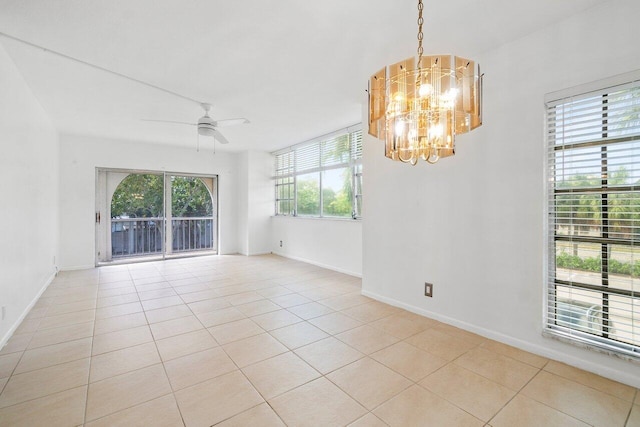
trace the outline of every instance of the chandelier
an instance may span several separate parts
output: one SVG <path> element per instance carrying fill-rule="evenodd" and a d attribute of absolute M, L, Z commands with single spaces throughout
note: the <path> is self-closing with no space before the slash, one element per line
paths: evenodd
<path fill-rule="evenodd" d="M 409 58 L 384 68 L 371 76 L 369 83 L 369 134 L 377 138 L 385 140 L 385 156 L 391 159 L 415 165 L 420 157 L 429 163 L 435 163 L 442 157 L 452 156 L 455 152 L 454 143 L 455 135 L 465 133 L 482 125 L 482 77 L 479 66 L 474 61 L 451 55 L 423 56 L 423 31 L 423 2 L 418 0 L 418 35 L 417 64 L 414 57 Z"/>

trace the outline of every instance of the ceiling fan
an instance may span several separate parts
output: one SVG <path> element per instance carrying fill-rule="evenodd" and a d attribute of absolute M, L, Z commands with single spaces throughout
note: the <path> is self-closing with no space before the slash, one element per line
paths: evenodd
<path fill-rule="evenodd" d="M 177 121 L 163 120 L 143 119 L 144 121 L 161 122 L 166 123 L 181 124 L 193 126 L 197 126 L 198 135 L 206 136 L 210 136 L 222 144 L 228 144 L 229 142 L 216 128 L 249 123 L 249 120 L 245 118 L 236 118 L 219 120 L 215 120 L 208 115 L 212 105 L 208 103 L 200 103 L 205 112 L 204 116 L 200 117 L 196 123 L 192 123 Z M 199 149 L 199 141 L 198 143 L 198 151 Z"/>

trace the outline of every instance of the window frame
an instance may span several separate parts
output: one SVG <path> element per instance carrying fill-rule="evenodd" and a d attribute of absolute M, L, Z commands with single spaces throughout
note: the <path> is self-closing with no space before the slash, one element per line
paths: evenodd
<path fill-rule="evenodd" d="M 640 70 L 596 82 L 545 95 L 546 139 L 545 175 L 547 184 L 545 191 L 545 237 L 545 259 L 544 312 L 543 335 L 598 351 L 637 361 L 640 357 L 640 342 L 634 336 L 626 341 L 615 335 L 615 323 L 609 318 L 610 310 L 609 297 L 627 298 L 631 307 L 631 331 L 640 328 L 640 321 L 634 318 L 633 304 L 639 301 L 640 294 L 632 290 L 626 291 L 619 285 L 610 286 L 610 262 L 614 245 L 635 248 L 640 247 L 640 242 L 635 236 L 625 239 L 615 234 L 613 222 L 609 216 L 609 196 L 623 194 L 640 195 L 640 188 L 637 184 L 610 185 L 615 172 L 609 163 L 609 149 L 622 147 L 625 142 L 640 144 L 640 128 L 629 135 L 614 137 L 610 136 L 608 95 L 627 90 L 632 94 L 640 90 Z M 600 245 L 600 285 L 557 278 L 557 243 L 565 241 Z M 570 233 L 566 236 L 558 234 L 556 227 L 563 218 L 557 209 L 559 196 L 580 197 L 574 195 L 595 195 L 599 197 L 600 204 L 598 205 L 600 236 L 594 237 L 577 235 Z M 581 188 L 560 187 L 565 181 L 556 181 L 556 156 L 584 147 L 600 148 L 600 163 L 597 168 L 600 175 L 600 185 Z M 563 132 L 561 146 L 556 143 L 558 121 L 553 119 L 555 109 L 561 106 L 570 105 L 598 98 L 602 98 L 599 108 L 599 124 L 589 118 L 587 123 L 599 129 L 600 137 L 578 141 L 579 137 L 571 136 L 573 129 L 563 121 L 562 128 L 570 142 L 565 144 Z M 570 313 L 574 306 L 563 301 L 558 295 L 558 287 L 565 287 L 572 290 L 597 293 L 602 302 L 600 308 L 600 334 L 594 333 L 592 328 L 569 324 L 566 315 L 567 305 Z M 634 159 L 631 165 L 640 169 L 640 161 Z M 573 204 L 570 210 L 572 216 L 575 212 Z M 574 157 L 572 166 L 579 162 Z M 633 159 L 630 153 L 624 159 Z M 636 101 L 630 103 L 635 110 Z M 633 281 L 633 274 L 628 280 Z M 593 113 L 585 113 L 587 117 Z M 567 121 L 571 123 L 571 115 Z"/>
<path fill-rule="evenodd" d="M 362 195 L 361 184 L 356 192 L 356 181 L 362 177 L 362 124 L 357 124 L 347 128 L 274 152 L 275 168 L 274 180 L 275 188 L 275 198 L 274 215 L 307 218 L 340 219 L 361 219 Z M 323 177 L 324 172 L 331 171 L 339 169 L 346 169 L 350 170 L 351 186 L 351 215 L 347 216 L 332 215 L 325 213 Z M 318 198 L 319 214 L 300 214 L 298 207 L 298 178 L 302 176 L 316 173 L 318 177 L 319 194 Z M 327 153 L 331 144 L 337 146 L 342 143 L 339 139 L 347 137 L 346 149 L 339 154 L 344 160 L 328 160 Z M 281 188 L 288 186 L 289 198 L 281 197 Z M 283 202 L 289 203 L 289 209 L 281 209 Z"/>

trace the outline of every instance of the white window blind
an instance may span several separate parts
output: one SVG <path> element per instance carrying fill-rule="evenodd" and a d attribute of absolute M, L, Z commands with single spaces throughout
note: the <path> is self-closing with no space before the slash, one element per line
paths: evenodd
<path fill-rule="evenodd" d="M 546 331 L 557 336 L 630 357 L 640 357 L 640 228 L 640 81 L 629 83 L 547 102 L 548 178 L 548 199 L 549 232 Z"/>
<path fill-rule="evenodd" d="M 275 165 L 276 215 L 283 215 L 357 218 L 361 216 L 362 198 L 362 132 L 359 125 L 331 135 L 281 150 L 275 153 Z"/>

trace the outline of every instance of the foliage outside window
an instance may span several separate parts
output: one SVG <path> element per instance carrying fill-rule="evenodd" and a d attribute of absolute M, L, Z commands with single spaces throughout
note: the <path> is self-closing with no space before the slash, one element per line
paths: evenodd
<path fill-rule="evenodd" d="M 546 330 L 554 335 L 627 356 L 640 357 L 640 225 L 640 83 L 634 82 L 580 95 L 547 102 L 549 209 L 549 245 L 548 258 L 549 272 L 547 300 Z"/>
<path fill-rule="evenodd" d="M 277 215 L 349 218 L 361 218 L 362 200 L 362 131 L 358 129 L 336 134 L 329 138 L 301 144 L 275 153 L 275 184 L 276 202 L 275 211 Z"/>

